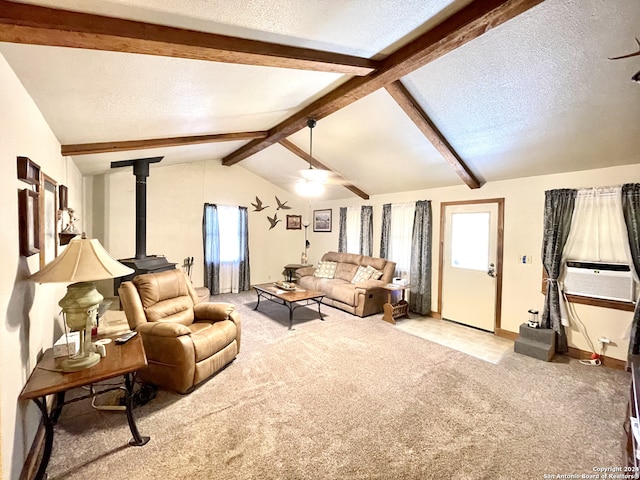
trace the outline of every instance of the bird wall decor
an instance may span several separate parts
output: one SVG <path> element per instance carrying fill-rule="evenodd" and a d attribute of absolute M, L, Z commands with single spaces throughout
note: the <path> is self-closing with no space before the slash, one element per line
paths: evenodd
<path fill-rule="evenodd" d="M 270 226 L 269 230 L 273 229 L 277 224 L 278 223 L 282 221 L 283 220 L 277 219 L 277 213 L 276 211 L 273 218 L 267 216 L 268 221 L 269 219 Z"/>
<path fill-rule="evenodd" d="M 278 210 L 283 209 L 283 210 L 287 209 L 291 209 L 292 207 L 286 205 L 287 202 L 288 204 L 288 201 L 282 202 L 279 200 L 277 196 L 275 196 L 276 201 L 278 205 L 279 206 L 275 209 Z"/>
<path fill-rule="evenodd" d="M 268 205 L 264 205 L 263 207 L 262 201 L 256 196 L 256 203 L 251 202 L 251 204 L 254 208 L 254 210 L 252 211 L 258 212 L 270 207 Z"/>
<path fill-rule="evenodd" d="M 636 40 L 635 38 L 636 42 L 638 45 L 638 51 L 620 56 L 614 57 L 610 57 L 607 59 L 612 60 L 616 60 L 629 58 L 637 56 L 640 56 L 640 39 L 639 41 L 637 37 Z M 635 82 L 640 82 L 640 71 L 639 71 L 633 75 L 631 79 Z"/>

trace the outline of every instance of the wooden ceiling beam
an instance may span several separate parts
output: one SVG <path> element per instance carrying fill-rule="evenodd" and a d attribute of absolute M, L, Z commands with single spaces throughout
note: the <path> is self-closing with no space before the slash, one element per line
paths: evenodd
<path fill-rule="evenodd" d="M 343 177 L 316 159 L 310 156 L 303 150 L 288 140 L 283 138 L 279 143 L 293 153 L 304 160 L 306 162 L 310 163 L 313 167 L 330 172 L 336 178 L 341 182 L 342 186 L 358 196 L 366 200 L 370 199 L 369 195 L 357 187 L 351 184 Z"/>
<path fill-rule="evenodd" d="M 267 132 L 263 131 L 250 132 L 224 133 L 219 134 L 173 137 L 154 139 L 123 141 L 77 144 L 67 144 L 61 146 L 61 154 L 64 156 L 70 156 L 117 152 L 156 148 L 193 145 L 197 144 L 221 142 L 247 140 L 263 138 L 267 137 Z"/>
<path fill-rule="evenodd" d="M 544 0 L 476 0 L 448 18 L 435 27 L 381 61 L 380 67 L 366 77 L 354 77 L 292 116 L 270 129 L 267 138 L 257 139 L 226 156 L 223 160 L 223 165 L 232 165 L 256 153 L 304 128 L 309 118 L 319 120 L 386 86 L 432 61 L 454 50 L 542 2 Z"/>
<path fill-rule="evenodd" d="M 385 87 L 387 91 L 444 158 L 454 169 L 458 176 L 472 189 L 480 188 L 482 184 L 464 162 L 424 111 L 403 84 L 398 80 Z"/>
<path fill-rule="evenodd" d="M 163 56 L 239 64 L 299 69 L 355 75 L 366 75 L 377 67 L 378 62 L 370 59 L 335 53 L 258 41 L 135 21 L 0 0 L 0 42 L 66 47 Z"/>

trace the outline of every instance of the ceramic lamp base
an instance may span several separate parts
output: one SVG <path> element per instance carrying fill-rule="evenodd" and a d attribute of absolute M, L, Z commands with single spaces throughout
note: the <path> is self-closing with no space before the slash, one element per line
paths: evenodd
<path fill-rule="evenodd" d="M 89 352 L 86 356 L 74 358 L 75 357 L 67 358 L 61 362 L 61 367 L 64 372 L 74 372 L 95 366 L 99 363 L 101 358 L 99 354 L 94 352 Z"/>

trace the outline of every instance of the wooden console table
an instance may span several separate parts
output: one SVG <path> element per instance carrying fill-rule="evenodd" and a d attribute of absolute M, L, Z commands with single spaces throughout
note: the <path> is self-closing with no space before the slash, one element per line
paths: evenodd
<path fill-rule="evenodd" d="M 65 358 L 53 358 L 53 348 L 47 350 L 31 374 L 19 397 L 20 400 L 33 400 L 41 411 L 45 428 L 45 441 L 44 450 L 35 479 L 40 480 L 46 477 L 46 471 L 52 451 L 54 428 L 64 405 L 118 389 L 124 389 L 127 420 L 133 437 L 128 444 L 134 446 L 143 446 L 149 441 L 149 437 L 140 435 L 133 416 L 133 393 L 135 372 L 148 366 L 140 334 L 136 336 L 124 344 L 118 345 L 113 342 L 106 344 L 106 355 L 96 366 L 75 372 L 63 373 L 60 369 L 60 363 Z M 65 392 L 72 389 L 101 382 L 119 376 L 124 376 L 124 387 L 120 386 L 107 388 L 65 402 Z M 56 402 L 50 415 L 47 407 L 46 396 L 56 394 Z M 114 335 L 106 338 L 114 339 L 121 335 Z"/>

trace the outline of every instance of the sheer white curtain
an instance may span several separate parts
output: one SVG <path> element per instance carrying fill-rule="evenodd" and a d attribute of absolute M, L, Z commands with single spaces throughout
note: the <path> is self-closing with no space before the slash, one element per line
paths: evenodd
<path fill-rule="evenodd" d="M 582 189 L 578 190 L 572 220 L 571 228 L 563 254 L 564 259 L 574 260 L 629 264 L 631 259 L 622 207 L 621 192 L 621 186 L 606 187 Z"/>
<path fill-rule="evenodd" d="M 570 230 L 562 257 L 562 266 L 563 270 L 560 277 L 561 285 L 566 271 L 564 267 L 567 260 L 602 262 L 633 265 L 622 207 L 621 186 L 609 187 L 587 188 L 578 190 L 576 198 Z M 562 324 L 566 326 L 570 325 L 569 319 L 572 310 L 561 300 L 560 304 Z"/>
<path fill-rule="evenodd" d="M 220 293 L 239 293 L 240 256 L 238 234 L 240 230 L 239 215 L 239 211 L 238 207 L 218 205 L 218 216 L 220 228 L 220 269 L 219 273 Z"/>
<path fill-rule="evenodd" d="M 391 205 L 391 220 L 388 259 L 396 263 L 396 276 L 408 279 L 410 270 L 412 237 L 415 209 L 415 202 L 410 203 L 394 204 Z"/>
<path fill-rule="evenodd" d="M 347 212 L 346 223 L 347 253 L 351 253 L 360 254 L 360 226 L 361 220 L 360 207 L 348 207 Z"/>

